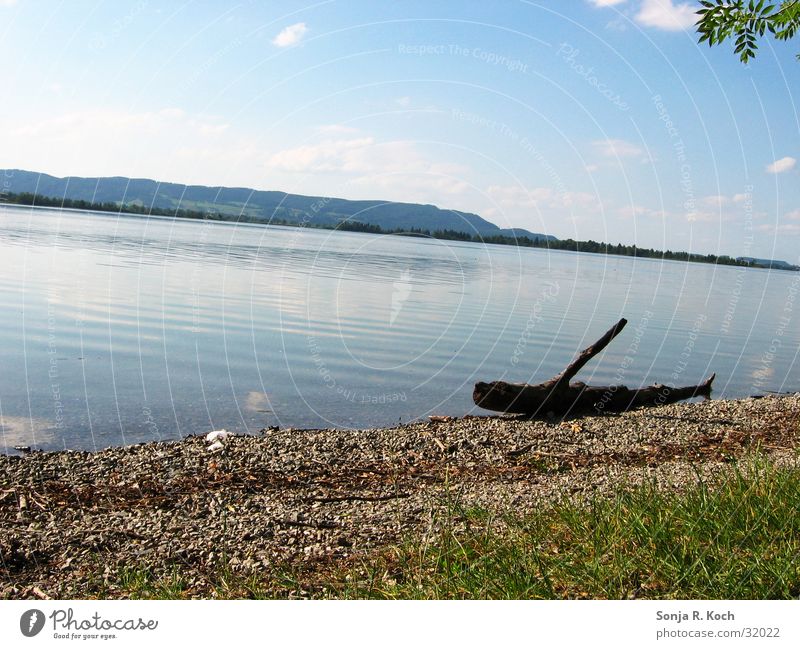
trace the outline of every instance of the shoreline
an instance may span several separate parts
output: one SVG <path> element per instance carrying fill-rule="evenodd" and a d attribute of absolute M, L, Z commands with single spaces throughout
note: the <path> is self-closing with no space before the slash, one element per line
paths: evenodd
<path fill-rule="evenodd" d="M 180 220 L 189 222 L 196 221 L 235 225 L 250 225 L 256 227 L 277 227 L 386 236 L 399 236 L 409 238 L 427 238 L 446 241 L 543 250 L 549 253 L 585 254 L 619 258 L 647 259 L 659 262 L 694 263 L 769 271 L 800 272 L 799 266 L 763 265 L 740 261 L 728 255 L 721 255 L 667 251 L 648 248 L 638 248 L 633 244 L 598 242 L 591 240 L 555 239 L 551 241 L 504 235 L 468 236 L 453 236 L 446 231 L 428 230 L 384 229 L 376 225 L 350 220 L 336 226 L 315 224 L 303 220 L 293 221 L 277 217 L 266 220 L 244 215 L 236 217 L 219 213 L 213 214 L 191 210 L 155 210 L 147 212 L 133 210 L 129 208 L 102 209 L 97 205 L 87 208 L 68 207 L 63 205 L 47 205 L 0 201 L 0 205 L 5 207 L 79 212 L 91 214 Z M 633 250 L 633 254 L 621 252 L 620 248 Z"/>
<path fill-rule="evenodd" d="M 780 465 L 797 467 L 800 436 L 800 394 L 676 404 L 615 415 L 591 416 L 553 423 L 505 417 L 449 418 L 370 430 L 272 430 L 260 436 L 230 436 L 221 451 L 211 453 L 203 436 L 100 450 L 35 452 L 22 456 L 0 455 L 0 469 L 5 478 L 0 503 L 0 598 L 51 598 L 127 597 L 118 576 L 144 568 L 158 576 L 179 572 L 190 597 L 212 597 L 216 591 L 211 576 L 222 568 L 238 579 L 262 578 L 294 567 L 329 570 L 436 531 L 441 513 L 457 502 L 460 507 L 521 514 L 564 499 L 580 502 L 611 495 L 621 487 L 652 482 L 665 491 L 678 491 L 704 480 L 710 483 L 735 462 L 757 453 Z"/>

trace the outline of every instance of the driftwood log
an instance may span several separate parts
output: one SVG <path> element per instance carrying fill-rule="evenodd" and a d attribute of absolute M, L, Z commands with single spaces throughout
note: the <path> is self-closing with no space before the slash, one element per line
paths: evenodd
<path fill-rule="evenodd" d="M 623 318 L 593 344 L 582 352 L 563 372 L 548 381 L 536 385 L 507 383 L 503 381 L 479 382 L 474 385 L 473 399 L 476 405 L 486 409 L 501 412 L 519 414 L 535 417 L 576 415 L 591 412 L 623 412 L 637 407 L 663 405 L 699 396 L 710 397 L 714 374 L 700 385 L 685 387 L 672 387 L 658 384 L 638 389 L 631 389 L 622 385 L 592 387 L 580 382 L 570 383 L 571 379 L 582 369 L 585 364 L 604 349 L 612 339 L 618 335 L 628 322 Z"/>

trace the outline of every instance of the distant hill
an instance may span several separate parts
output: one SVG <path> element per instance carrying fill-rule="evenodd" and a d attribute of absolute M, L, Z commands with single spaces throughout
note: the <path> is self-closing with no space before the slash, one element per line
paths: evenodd
<path fill-rule="evenodd" d="M 59 178 L 40 173 L 21 170 L 0 171 L 4 192 L 17 194 L 30 193 L 47 197 L 152 208 L 211 212 L 265 221 L 277 220 L 332 227 L 343 221 L 355 221 L 378 226 L 385 231 L 419 229 L 433 232 L 446 230 L 484 236 L 501 235 L 555 241 L 555 237 L 517 228 L 503 229 L 475 214 L 443 209 L 430 205 L 372 200 L 356 201 L 337 198 L 296 195 L 283 192 L 254 190 L 249 188 L 214 187 L 158 182 L 153 180 L 118 177 L 87 178 L 77 177 Z"/>
<path fill-rule="evenodd" d="M 788 263 L 788 262 L 781 260 L 767 259 L 748 257 L 737 257 L 736 261 L 763 268 L 771 268 L 783 270 L 798 270 L 798 267 Z"/>

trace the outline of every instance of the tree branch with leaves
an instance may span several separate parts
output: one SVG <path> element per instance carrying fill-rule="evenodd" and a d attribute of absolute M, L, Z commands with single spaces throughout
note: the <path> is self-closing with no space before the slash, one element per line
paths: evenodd
<path fill-rule="evenodd" d="M 745 64 L 756 55 L 758 47 L 758 39 L 768 34 L 778 40 L 785 41 L 794 37 L 800 27 L 800 0 L 787 0 L 778 4 L 766 4 L 765 0 L 701 0 L 702 8 L 697 13 L 700 17 L 696 24 L 700 43 L 707 42 L 711 46 L 720 44 L 729 38 L 735 39 L 734 51 Z"/>

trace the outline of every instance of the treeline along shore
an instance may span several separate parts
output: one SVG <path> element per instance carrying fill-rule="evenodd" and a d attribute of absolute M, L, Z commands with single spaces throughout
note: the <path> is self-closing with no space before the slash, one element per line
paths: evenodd
<path fill-rule="evenodd" d="M 401 236 L 419 237 L 480 243 L 612 255 L 759 268 L 771 268 L 757 261 L 737 259 L 726 255 L 701 254 L 668 250 L 664 251 L 619 243 L 613 244 L 588 240 L 532 238 L 527 236 L 487 235 L 474 234 L 450 229 L 433 231 L 420 228 L 398 229 L 386 229 L 376 225 L 351 219 L 343 220 L 335 225 L 321 224 L 308 221 L 293 221 L 281 218 L 265 219 L 244 214 L 240 215 L 211 210 L 168 209 L 130 204 L 121 205 L 113 202 L 94 202 L 45 196 L 27 193 L 5 193 L 0 196 L 0 204 L 20 205 L 127 214 L 161 216 L 190 219 L 286 226 Z M 779 270 L 800 270 L 796 267 L 771 266 Z"/>

